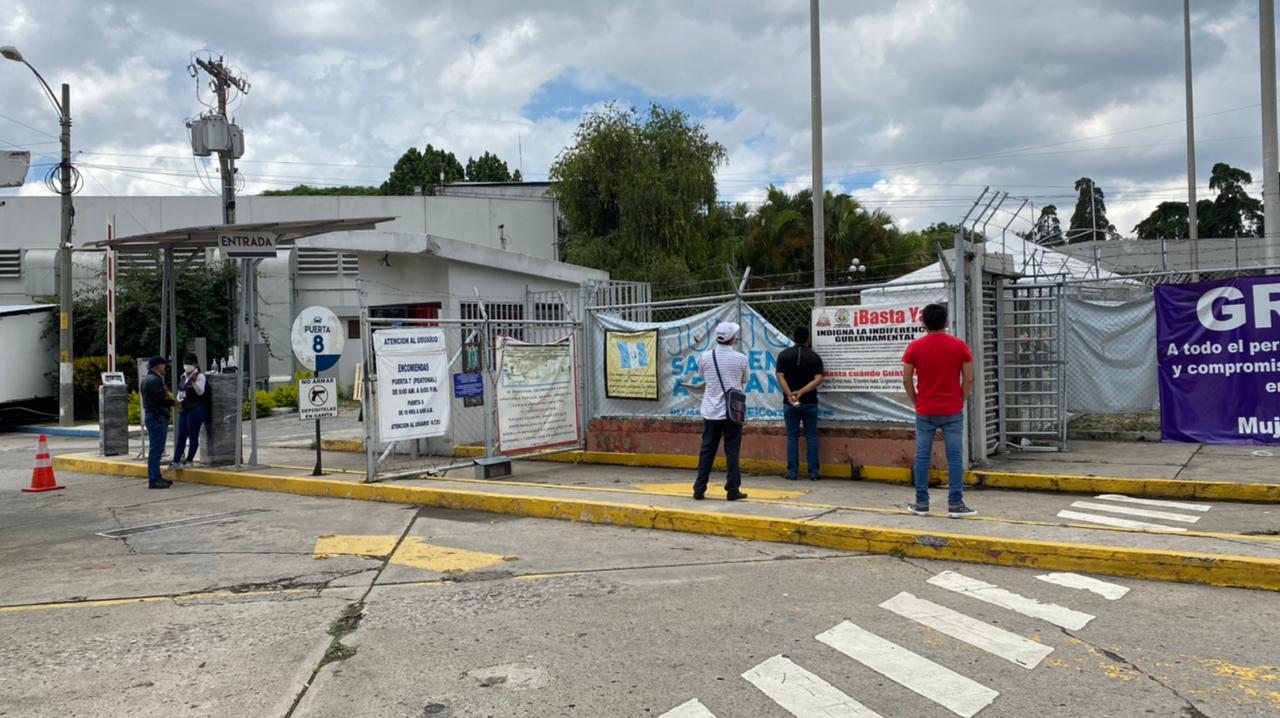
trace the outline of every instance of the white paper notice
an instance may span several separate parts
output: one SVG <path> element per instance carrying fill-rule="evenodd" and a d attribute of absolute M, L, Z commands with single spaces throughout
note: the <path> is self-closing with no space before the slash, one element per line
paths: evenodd
<path fill-rule="evenodd" d="M 384 442 L 440 436 L 448 434 L 450 423 L 451 396 L 448 369 L 448 358 L 443 331 L 436 329 L 392 329 L 373 332 L 373 341 L 376 354 L 379 437 Z"/>
<path fill-rule="evenodd" d="M 575 350 L 572 337 L 567 337 L 560 342 L 545 345 L 527 344 L 507 338 L 499 350 L 499 375 L 497 383 L 499 446 L 503 452 L 537 449 L 576 443 L 579 439 L 579 422 L 574 364 Z"/>

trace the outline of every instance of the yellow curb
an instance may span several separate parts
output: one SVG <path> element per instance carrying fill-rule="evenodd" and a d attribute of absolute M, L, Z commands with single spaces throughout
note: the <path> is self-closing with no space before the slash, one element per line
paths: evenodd
<path fill-rule="evenodd" d="M 966 485 L 1006 489 L 1051 491 L 1073 493 L 1116 493 L 1148 498 L 1193 498 L 1210 500 L 1269 503 L 1280 503 L 1280 484 L 1251 483 L 1222 481 L 1199 481 L 1153 478 L 1131 478 L 1019 473 L 984 470 L 972 470 L 966 473 Z M 697 468 L 698 456 L 684 455 L 583 451 L 572 451 L 530 458 L 539 461 L 692 470 Z M 912 484 L 912 469 L 904 467 L 861 466 L 859 470 L 859 479 L 905 485 Z M 786 462 L 773 460 L 743 459 L 740 466 L 745 473 L 785 475 Z M 820 477 L 851 479 L 853 468 L 847 464 L 821 464 Z M 480 456 L 478 447 L 456 447 L 455 456 Z M 725 470 L 724 457 L 717 457 L 716 469 Z M 932 471 L 932 478 L 945 478 L 944 472 Z"/>
<path fill-rule="evenodd" d="M 1128 548 L 866 526 L 799 519 L 776 518 L 587 500 L 501 494 L 417 486 L 357 483 L 322 479 L 285 477 L 207 469 L 184 470 L 182 481 L 310 496 L 379 501 L 608 525 L 646 528 L 920 558 L 1098 574 L 1280 591 L 1280 560 L 1262 558 Z M 122 476 L 145 476 L 146 466 L 86 456 L 58 456 L 53 462 L 61 470 Z"/>

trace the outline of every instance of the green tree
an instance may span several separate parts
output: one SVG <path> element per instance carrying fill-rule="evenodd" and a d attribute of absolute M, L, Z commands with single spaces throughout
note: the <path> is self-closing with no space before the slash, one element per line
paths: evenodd
<path fill-rule="evenodd" d="M 1261 200 L 1249 196 L 1245 188 L 1253 182 L 1250 173 L 1223 163 L 1217 163 L 1212 167 L 1209 187 L 1219 193 L 1212 201 L 1212 208 L 1206 219 L 1199 222 L 1202 237 L 1227 238 L 1238 236 L 1249 237 L 1263 236 L 1263 204 Z"/>
<path fill-rule="evenodd" d="M 409 148 L 396 163 L 387 180 L 380 187 L 381 194 L 392 195 L 411 195 L 415 193 L 415 188 L 421 188 L 424 194 L 435 195 L 437 185 L 465 181 L 465 170 L 454 154 L 428 144 L 423 152 L 414 147 Z"/>
<path fill-rule="evenodd" d="M 1189 227 L 1187 202 L 1166 201 L 1160 203 L 1152 213 L 1133 228 L 1138 239 L 1177 239 L 1189 237 Z M 1197 228 L 1199 237 L 1215 236 L 1210 234 L 1214 209 L 1214 201 L 1205 199 L 1197 201 Z"/>
<path fill-rule="evenodd" d="M 508 165 L 497 156 L 486 151 L 479 159 L 468 158 L 465 168 L 465 177 L 468 182 L 521 182 L 519 169 L 513 174 L 509 169 Z"/>
<path fill-rule="evenodd" d="M 1074 186 L 1078 196 L 1074 212 L 1071 217 L 1068 235 L 1069 244 L 1090 241 L 1106 241 L 1115 231 L 1115 227 L 1107 219 L 1104 193 L 1090 178 L 1082 177 L 1076 181 Z"/>
<path fill-rule="evenodd" d="M 208 357 L 226 357 L 235 343 L 236 281 L 238 275 L 234 264 L 228 262 L 217 265 L 191 265 L 179 273 L 177 279 L 177 334 L 179 351 L 184 351 L 194 337 L 206 336 Z M 159 271 L 137 268 L 122 273 L 118 279 L 116 300 L 117 354 L 141 357 L 153 356 L 159 350 L 161 291 L 162 277 Z M 77 357 L 99 356 L 106 354 L 106 293 L 104 288 L 81 293 L 74 298 L 74 350 Z"/>
<path fill-rule="evenodd" d="M 717 193 L 714 173 L 728 156 L 723 146 L 709 139 L 705 129 L 680 111 L 653 104 L 645 114 L 611 105 L 587 115 L 577 128 L 573 143 L 559 154 L 549 171 L 567 225 L 566 258 L 570 262 L 609 270 L 615 278 L 629 280 L 680 281 L 724 272 L 713 263 L 721 250 L 711 244 L 713 216 Z"/>
<path fill-rule="evenodd" d="M 381 195 L 382 191 L 378 187 L 360 186 L 317 187 L 303 184 L 289 189 L 281 190 L 266 190 L 261 193 L 262 196 L 358 196 Z"/>
<path fill-rule="evenodd" d="M 1064 240 L 1059 216 L 1055 205 L 1049 204 L 1042 208 L 1039 216 L 1027 239 L 1037 244 L 1048 246 L 1062 244 Z"/>

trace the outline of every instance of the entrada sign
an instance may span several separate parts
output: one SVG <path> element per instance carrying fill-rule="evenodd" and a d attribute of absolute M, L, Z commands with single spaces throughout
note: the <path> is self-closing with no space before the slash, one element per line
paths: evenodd
<path fill-rule="evenodd" d="M 233 232 L 217 234 L 218 247 L 227 258 L 274 258 L 276 253 L 277 234 L 270 232 Z"/>

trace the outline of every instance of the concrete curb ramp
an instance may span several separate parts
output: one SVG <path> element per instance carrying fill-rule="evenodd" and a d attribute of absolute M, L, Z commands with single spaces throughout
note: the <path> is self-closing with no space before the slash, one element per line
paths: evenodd
<path fill-rule="evenodd" d="M 180 476 L 185 482 L 322 497 L 377 501 L 618 526 L 646 528 L 909 557 L 1087 573 L 1280 591 L 1280 559 L 1132 548 L 866 526 L 810 520 L 719 513 L 632 503 L 549 497 L 392 484 L 374 484 L 207 469 L 185 469 Z M 146 465 L 85 455 L 55 457 L 57 470 L 115 476 L 146 477 Z"/>

